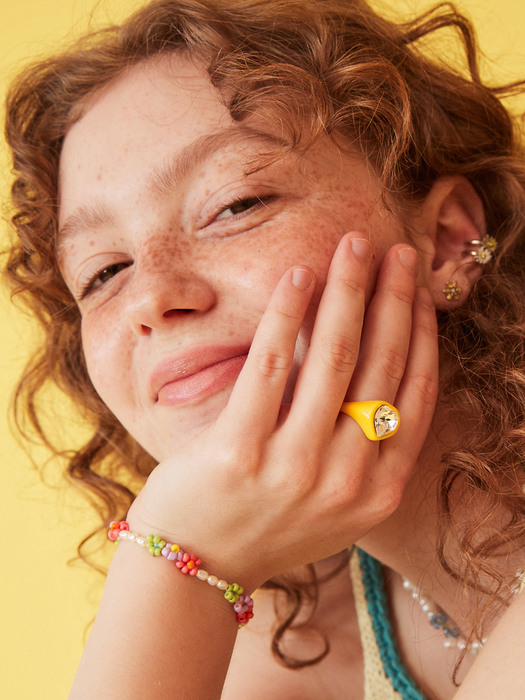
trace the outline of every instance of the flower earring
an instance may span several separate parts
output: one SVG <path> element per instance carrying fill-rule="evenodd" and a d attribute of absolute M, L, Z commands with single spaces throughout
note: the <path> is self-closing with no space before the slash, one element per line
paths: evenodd
<path fill-rule="evenodd" d="M 459 285 L 457 280 L 448 281 L 443 291 L 448 302 L 449 301 L 456 301 L 459 297 L 462 291 L 462 289 Z"/>
<path fill-rule="evenodd" d="M 481 240 L 476 239 L 466 242 L 465 245 L 470 249 L 466 252 L 474 257 L 474 262 L 484 265 L 491 261 L 497 246 L 497 241 L 494 237 L 487 235 Z"/>

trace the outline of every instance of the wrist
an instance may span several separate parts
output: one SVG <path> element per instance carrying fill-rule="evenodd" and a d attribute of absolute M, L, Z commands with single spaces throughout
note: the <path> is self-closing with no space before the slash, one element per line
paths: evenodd
<path fill-rule="evenodd" d="M 271 576 L 261 572 L 260 557 L 254 558 L 253 553 L 256 547 L 247 547 L 244 541 L 239 544 L 245 547 L 244 551 L 234 549 L 235 541 L 228 532 L 221 538 L 217 537 L 217 532 L 207 532 L 197 523 L 198 536 L 196 540 L 192 535 L 193 530 L 188 529 L 190 524 L 186 521 L 176 525 L 173 521 L 168 522 L 166 518 L 158 517 L 158 509 L 148 508 L 144 501 L 144 488 L 133 503 L 130 508 L 126 519 L 132 531 L 146 536 L 151 533 L 158 535 L 167 542 L 179 544 L 183 550 L 198 552 L 203 562 L 202 566 L 208 571 L 212 571 L 217 577 L 230 581 L 237 581 L 241 582 L 246 593 L 251 594 L 265 582 Z M 169 511 L 177 510 L 172 507 Z"/>
<path fill-rule="evenodd" d="M 145 549 L 151 556 L 165 559 L 167 564 L 170 564 L 183 575 L 187 575 L 218 589 L 223 595 L 224 599 L 232 605 L 239 627 L 244 626 L 253 616 L 253 599 L 238 582 L 229 582 L 211 573 L 203 567 L 202 561 L 198 555 L 186 551 L 177 543 L 169 542 L 160 535 L 149 534 L 145 535 L 130 530 L 129 522 L 123 521 L 113 521 L 108 532 L 108 538 L 116 543 L 127 542 L 137 545 Z"/>

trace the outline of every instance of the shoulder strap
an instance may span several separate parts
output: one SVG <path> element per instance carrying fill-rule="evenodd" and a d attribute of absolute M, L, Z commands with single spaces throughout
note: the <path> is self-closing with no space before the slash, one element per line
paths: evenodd
<path fill-rule="evenodd" d="M 389 618 L 388 606 L 380 563 L 362 550 L 355 548 L 350 561 L 351 576 L 363 650 L 365 679 L 365 700 L 425 700 L 425 697 L 417 687 L 401 660 Z"/>

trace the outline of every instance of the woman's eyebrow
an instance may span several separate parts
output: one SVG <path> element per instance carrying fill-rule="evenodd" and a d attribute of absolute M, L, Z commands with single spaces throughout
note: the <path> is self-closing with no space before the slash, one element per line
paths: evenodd
<path fill-rule="evenodd" d="M 254 142 L 273 150 L 285 147 L 284 139 L 244 125 L 234 125 L 226 129 L 201 136 L 167 159 L 165 163 L 153 170 L 149 186 L 156 196 L 162 198 L 168 196 L 201 165 L 222 149 L 232 144 L 247 145 Z M 57 254 L 59 258 L 66 242 L 86 232 L 108 225 L 113 225 L 115 221 L 108 207 L 101 204 L 84 205 L 75 210 L 60 227 L 57 237 Z"/>
<path fill-rule="evenodd" d="M 172 156 L 168 158 L 166 162 L 154 171 L 152 183 L 152 189 L 158 196 L 162 197 L 169 194 L 196 170 L 200 166 L 223 148 L 233 144 L 242 145 L 249 145 L 254 142 L 273 150 L 285 147 L 285 140 L 244 125 L 234 125 L 226 129 L 201 136 Z"/>
<path fill-rule="evenodd" d="M 114 225 L 115 221 L 108 208 L 102 204 L 95 204 L 80 206 L 69 216 L 58 230 L 56 247 L 58 259 L 64 251 L 64 247 L 68 241 L 87 231 L 92 231 L 98 228 L 109 225 Z"/>

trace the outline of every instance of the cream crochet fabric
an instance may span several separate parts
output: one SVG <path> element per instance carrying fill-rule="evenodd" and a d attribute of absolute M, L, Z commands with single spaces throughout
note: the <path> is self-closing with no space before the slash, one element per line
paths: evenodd
<path fill-rule="evenodd" d="M 361 639 L 364 661 L 364 700 L 403 700 L 402 696 L 394 689 L 390 680 L 385 674 L 384 669 L 368 609 L 357 549 L 355 547 L 350 560 L 350 572 Z"/>

